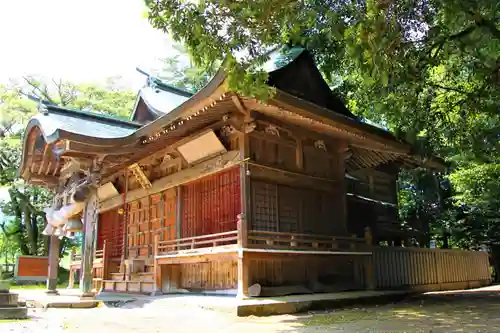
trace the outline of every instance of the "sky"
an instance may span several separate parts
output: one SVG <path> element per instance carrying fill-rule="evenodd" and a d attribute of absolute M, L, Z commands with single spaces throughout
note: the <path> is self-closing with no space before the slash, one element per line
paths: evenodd
<path fill-rule="evenodd" d="M 6 82 L 11 78 L 18 78 L 23 75 L 41 75 L 48 78 L 60 78 L 77 82 L 99 82 L 110 76 L 121 76 L 127 88 L 138 89 L 145 83 L 144 77 L 135 70 L 137 66 L 147 69 L 158 64 L 158 58 L 165 57 L 174 52 L 171 46 L 171 42 L 167 35 L 151 27 L 144 16 L 145 8 L 142 0 L 0 0 L 0 83 Z"/>

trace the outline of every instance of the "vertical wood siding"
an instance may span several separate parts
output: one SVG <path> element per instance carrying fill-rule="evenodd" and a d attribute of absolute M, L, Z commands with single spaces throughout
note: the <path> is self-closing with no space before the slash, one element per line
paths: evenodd
<path fill-rule="evenodd" d="M 163 197 L 164 202 L 163 205 L 163 209 L 164 223 L 163 227 L 164 229 L 161 235 L 161 240 L 172 240 L 176 238 L 176 222 L 177 200 L 176 192 L 173 188 L 172 190 L 165 191 Z"/>
<path fill-rule="evenodd" d="M 488 254 L 484 252 L 432 249 L 408 248 L 401 248 L 392 247 L 388 248 L 376 248 L 373 253 L 373 258 L 374 276 L 377 288 L 381 289 L 410 287 L 441 284 L 462 283 L 478 281 L 491 281 L 489 267 Z"/>
<path fill-rule="evenodd" d="M 98 226 L 97 249 L 103 249 L 104 239 L 107 243 L 107 249 L 109 256 L 114 258 L 121 257 L 123 250 L 123 234 L 124 230 L 123 215 L 118 214 L 118 209 L 113 209 L 100 214 Z"/>
<path fill-rule="evenodd" d="M 216 261 L 214 262 L 186 264 L 182 265 L 181 280 L 181 288 L 195 290 L 212 290 L 235 289 L 237 288 L 237 261 Z"/>
<path fill-rule="evenodd" d="M 200 180 L 184 185 L 183 189 L 182 218 L 182 237 L 189 237 L 217 233 L 234 230 L 236 229 L 237 216 L 241 211 L 240 174 L 240 169 L 237 167 L 216 174 L 205 177 Z"/>
<path fill-rule="evenodd" d="M 323 256 L 305 255 L 297 254 L 293 258 L 277 255 L 273 258 L 255 258 L 249 259 L 249 271 L 250 275 L 249 280 L 250 285 L 257 283 L 266 286 L 299 285 L 308 285 L 316 282 L 320 282 L 326 284 L 351 287 L 348 289 L 360 289 L 363 287 L 364 277 L 360 270 L 356 269 L 363 258 L 359 256 Z"/>

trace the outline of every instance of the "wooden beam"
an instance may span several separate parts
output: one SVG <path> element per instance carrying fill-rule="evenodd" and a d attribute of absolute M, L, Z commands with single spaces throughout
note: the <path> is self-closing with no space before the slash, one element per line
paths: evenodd
<path fill-rule="evenodd" d="M 232 95 L 231 98 L 239 112 L 243 114 L 244 116 L 244 122 L 248 122 L 253 120 L 253 119 L 250 112 L 244 105 L 240 98 L 236 95 Z"/>
<path fill-rule="evenodd" d="M 332 120 L 307 109 L 302 109 L 296 106 L 282 103 L 276 100 L 272 100 L 266 105 L 255 102 L 251 109 L 260 111 L 272 115 L 276 115 L 280 118 L 294 123 L 301 128 L 305 125 L 309 127 L 314 132 L 332 133 L 332 135 L 341 137 L 348 140 L 350 144 L 374 150 L 399 154 L 407 154 L 410 150 L 410 146 L 399 142 L 395 139 L 384 138 L 383 135 L 372 133 L 375 129 L 366 124 L 360 123 L 355 120 L 346 118 L 345 121 L 336 120 Z M 309 102 L 306 103 L 312 105 L 314 110 L 319 107 Z M 335 113 L 329 110 L 324 110 L 330 114 Z M 305 124 L 299 126 L 299 122 Z M 290 119 L 292 116 L 295 121 Z M 383 130 L 377 130 L 382 133 Z M 349 122 L 348 126 L 345 122 Z"/>
<path fill-rule="evenodd" d="M 249 168 L 251 179 L 260 179 L 289 185 L 316 189 L 331 192 L 333 188 L 338 182 L 334 180 L 312 176 L 304 174 L 292 172 L 259 164 L 255 163 L 249 162 Z"/>
<path fill-rule="evenodd" d="M 36 148 L 35 142 L 36 144 L 36 139 L 33 139 L 31 143 L 31 148 L 29 154 L 30 158 L 29 159 L 29 170 L 31 174 L 33 174 L 35 169 L 34 160 Z"/>
<path fill-rule="evenodd" d="M 277 91 L 274 99 L 268 102 L 269 105 L 273 105 L 283 109 L 289 110 L 303 117 L 320 122 L 330 127 L 339 129 L 352 137 L 356 137 L 362 141 L 375 143 L 380 146 L 395 153 L 408 153 L 410 150 L 410 146 L 406 144 L 398 142 L 395 138 L 391 139 L 386 137 L 388 134 L 383 130 L 339 114 L 315 104 L 292 95 L 283 91 Z"/>
<path fill-rule="evenodd" d="M 220 261 L 230 261 L 238 259 L 238 253 L 236 248 L 226 251 L 215 253 L 209 253 L 207 252 L 203 253 L 203 249 L 200 249 L 199 253 L 194 253 L 187 255 L 169 255 L 161 256 L 157 256 L 158 264 L 164 264 L 168 265 L 173 264 L 204 263 Z"/>
<path fill-rule="evenodd" d="M 327 150 L 331 153 L 335 153 L 341 150 L 345 149 L 346 144 L 340 144 L 344 141 L 340 138 L 335 138 L 327 135 L 323 135 L 293 124 L 287 123 L 259 112 L 253 111 L 252 114 L 254 118 L 258 121 L 272 125 L 277 127 L 285 131 L 297 140 L 301 139 L 301 140 L 305 139 L 320 140 L 325 142 L 327 146 Z"/>
<path fill-rule="evenodd" d="M 47 144 L 44 145 L 42 156 L 42 160 L 40 164 L 37 172 L 39 175 L 42 174 L 43 168 L 44 170 L 45 161 L 47 160 L 48 156 L 51 151 L 51 145 Z"/>
<path fill-rule="evenodd" d="M 304 158 L 303 145 L 303 141 L 300 139 L 296 139 L 296 163 L 298 170 L 303 170 L 304 168 Z"/>
<path fill-rule="evenodd" d="M 108 146 L 98 146 L 79 142 L 69 141 L 65 149 L 64 153 L 73 152 L 82 152 L 89 155 L 116 155 L 131 154 L 136 153 L 138 148 L 139 144 L 135 146 L 122 147 Z"/>
<path fill-rule="evenodd" d="M 127 193 L 126 202 L 130 202 L 151 194 L 157 193 L 166 189 L 174 187 L 203 177 L 237 165 L 241 162 L 239 151 L 230 151 L 222 155 L 198 164 L 190 168 L 182 170 L 176 173 L 159 179 L 153 182 L 151 188 L 145 190 L 144 188 L 133 190 Z M 122 196 L 120 195 L 105 201 L 100 204 L 100 212 L 105 211 L 123 204 Z"/>

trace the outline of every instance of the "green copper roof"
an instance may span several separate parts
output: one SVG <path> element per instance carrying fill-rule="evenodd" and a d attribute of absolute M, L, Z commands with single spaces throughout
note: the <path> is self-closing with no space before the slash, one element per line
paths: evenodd
<path fill-rule="evenodd" d="M 68 133 L 98 138 L 119 138 L 128 136 L 137 130 L 142 125 L 110 116 L 86 111 L 74 110 L 52 105 L 47 105 L 44 111 L 34 116 L 30 122 L 36 122 L 43 132 L 48 142 L 56 139 L 60 130 Z"/>
<path fill-rule="evenodd" d="M 273 51 L 269 53 L 269 60 L 262 65 L 263 70 L 269 73 L 280 69 L 286 66 L 292 62 L 301 54 L 305 51 L 305 48 L 299 47 L 294 47 L 290 48 L 284 47 Z"/>

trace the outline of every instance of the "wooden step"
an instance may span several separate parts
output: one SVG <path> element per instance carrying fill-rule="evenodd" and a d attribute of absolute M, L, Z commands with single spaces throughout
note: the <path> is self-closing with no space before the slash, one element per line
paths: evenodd
<path fill-rule="evenodd" d="M 122 281 L 124 280 L 124 276 L 126 276 L 122 273 L 118 272 L 116 273 L 110 273 L 111 280 L 116 281 Z"/>
<path fill-rule="evenodd" d="M 140 272 L 142 273 L 137 273 L 131 274 L 130 279 L 128 279 L 132 281 L 136 281 L 147 282 L 154 281 L 154 276 L 153 272 Z"/>
<path fill-rule="evenodd" d="M 108 280 L 104 280 L 104 286 L 103 291 L 108 292 L 136 293 L 140 293 L 149 294 L 154 291 L 154 281 L 124 281 Z"/>

